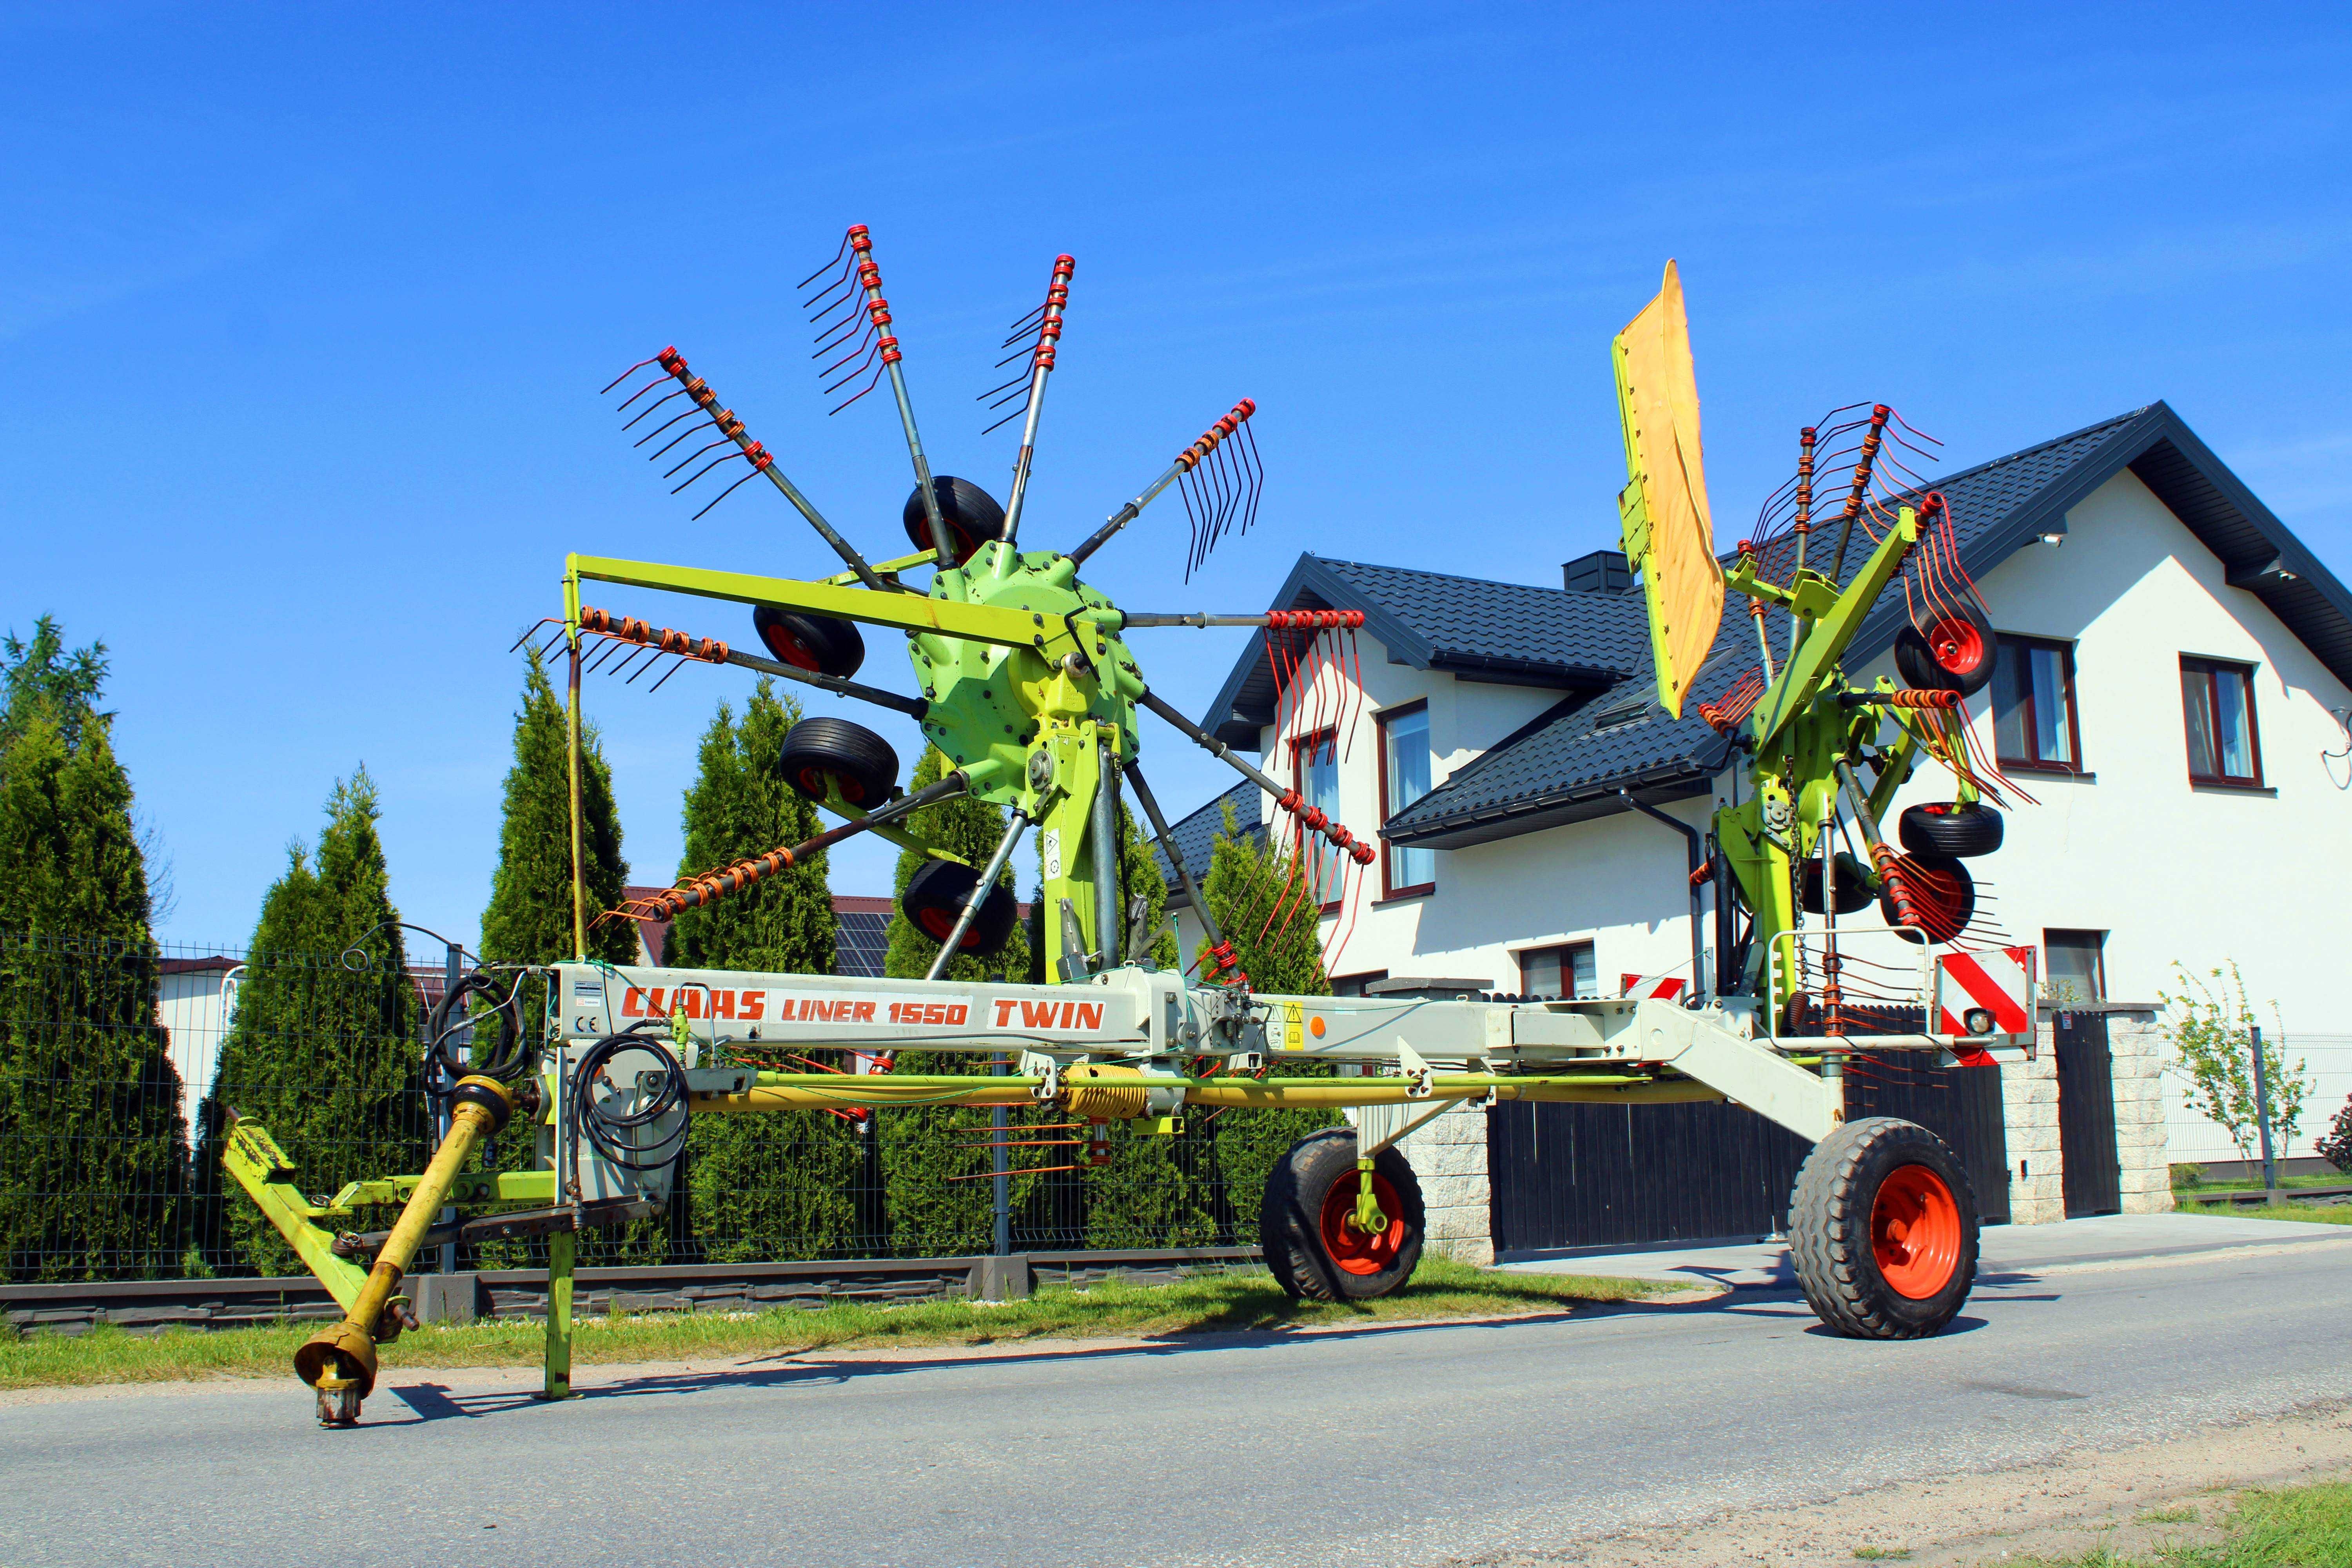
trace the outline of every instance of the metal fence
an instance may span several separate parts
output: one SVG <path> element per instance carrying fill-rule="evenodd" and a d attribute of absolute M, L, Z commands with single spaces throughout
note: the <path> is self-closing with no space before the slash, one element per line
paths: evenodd
<path fill-rule="evenodd" d="M 2291 1030 L 2273 1039 L 2266 1029 L 2266 1046 L 2274 1046 L 2289 1070 L 2298 1070 L 2308 1085 L 2294 1137 L 2275 1136 L 2275 1155 L 2281 1160 L 2314 1156 L 2315 1141 L 2327 1135 L 2330 1121 L 2352 1097 L 2352 1035 L 2308 1033 Z M 2177 1067 L 2168 1058 L 2164 1078 L 2168 1160 L 2175 1163 L 2237 1161 L 2259 1153 L 2258 1141 L 2249 1134 L 2247 1149 L 2242 1151 L 2226 1128 L 2190 1105 L 2190 1087 Z"/>
<path fill-rule="evenodd" d="M 218 1145 L 230 1110 L 267 1126 L 313 1194 L 330 1194 L 352 1179 L 419 1171 L 431 1152 L 434 1121 L 419 1075 L 424 1016 L 442 984 L 439 964 L 402 973 L 356 972 L 329 955 L 127 948 L 0 933 L 0 1238 L 8 1281 L 161 1279 L 300 1273 L 300 1266 L 220 1166 Z M 1259 1194 L 1269 1163 L 1298 1135 L 1334 1118 L 1315 1112 L 1237 1110 L 1189 1119 L 1174 1136 L 1112 1123 L 1106 1163 L 1092 1163 L 1086 1127 L 1048 1108 L 1012 1110 L 999 1131 L 987 1110 L 929 1108 L 854 1119 L 822 1111 L 696 1118 L 667 1215 L 622 1230 L 582 1237 L 582 1264 L 725 1263 L 1255 1244 Z M 527 1268 L 544 1259 L 543 1242 L 513 1241 L 457 1249 L 457 1268 Z M 531 1131 L 516 1124 L 478 1158 L 500 1169 L 533 1163 Z M 1000 1150 L 1008 1168 L 1001 1237 L 992 1163 Z M 388 1225 L 387 1211 L 362 1211 L 352 1229 Z M 969 1056 L 933 1069 L 972 1071 Z"/>

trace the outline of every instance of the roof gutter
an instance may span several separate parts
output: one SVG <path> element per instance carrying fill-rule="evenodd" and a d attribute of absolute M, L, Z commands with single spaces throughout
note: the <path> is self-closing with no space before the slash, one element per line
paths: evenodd
<path fill-rule="evenodd" d="M 1687 879 L 1692 976 L 1685 998 L 1685 1006 L 1697 1006 L 1705 981 L 1703 965 L 1704 942 L 1701 914 L 1702 837 L 1698 829 L 1638 799 L 1629 788 L 1621 787 L 1615 792 L 1626 805 L 1683 836 L 1686 841 Z"/>

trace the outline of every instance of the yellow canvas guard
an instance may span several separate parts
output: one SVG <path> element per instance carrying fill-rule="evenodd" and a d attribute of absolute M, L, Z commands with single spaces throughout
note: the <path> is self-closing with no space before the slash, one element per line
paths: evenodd
<path fill-rule="evenodd" d="M 1619 498 L 1624 552 L 1643 583 L 1652 635 L 1658 700 L 1676 717 L 1717 635 L 1725 596 L 1724 575 L 1716 556 L 1703 468 L 1699 406 L 1682 290 L 1676 265 L 1667 262 L 1661 291 L 1613 340 L 1612 351 L 1630 481 Z"/>

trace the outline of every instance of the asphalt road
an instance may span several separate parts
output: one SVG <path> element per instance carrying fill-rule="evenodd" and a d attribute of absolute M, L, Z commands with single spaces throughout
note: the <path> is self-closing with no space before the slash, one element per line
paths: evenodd
<path fill-rule="evenodd" d="M 771 1364 L 718 1374 L 623 1380 L 562 1406 L 530 1400 L 528 1375 L 483 1383 L 411 1373 L 389 1378 L 353 1432 L 318 1431 L 300 1387 L 134 1394 L 0 1407 L 0 1563 L 10 1564 L 1422 1564 L 1510 1548 L 1540 1550 L 1628 1525 L 1691 1521 L 1727 1508 L 1800 1501 L 1895 1479 L 2032 1461 L 2082 1444 L 2113 1447 L 2352 1392 L 2352 1239 L 1995 1276 L 1945 1337 L 1888 1345 L 1832 1339 L 1786 1293 L 1741 1291 L 1721 1304 L 1630 1310 L 1507 1326 L 1441 1327 L 1003 1357 Z"/>

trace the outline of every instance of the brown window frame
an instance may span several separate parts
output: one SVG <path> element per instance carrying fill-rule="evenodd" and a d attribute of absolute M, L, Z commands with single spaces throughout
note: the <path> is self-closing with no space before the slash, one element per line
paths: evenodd
<path fill-rule="evenodd" d="M 1427 713 L 1427 699 L 1420 699 L 1383 710 L 1375 715 L 1377 752 L 1376 769 L 1378 776 L 1379 822 L 1383 826 L 1393 812 L 1390 798 L 1388 731 L 1391 721 L 1417 713 Z M 1382 901 L 1433 894 L 1437 887 L 1433 875 L 1428 881 L 1400 886 L 1391 883 L 1391 858 L 1398 848 L 1381 837 Z"/>
<path fill-rule="evenodd" d="M 1519 995 L 1536 994 L 1528 988 L 1527 961 L 1531 957 L 1548 954 L 1560 954 L 1563 960 L 1560 968 L 1566 990 L 1562 999 L 1573 999 L 1573 963 L 1566 961 L 1568 955 L 1580 949 L 1591 952 L 1594 959 L 1596 993 L 1598 988 L 1597 943 L 1591 939 L 1536 945 L 1517 950 L 1510 954 L 1517 969 L 1520 984 Z"/>
<path fill-rule="evenodd" d="M 2247 739 L 2252 767 L 2251 776 L 2200 773 L 2197 769 L 2184 689 L 2183 727 L 2184 754 L 2190 784 L 2257 790 L 2265 786 L 2259 729 L 2254 676 L 2259 667 L 2253 663 L 2183 653 L 2179 657 L 2181 675 L 2200 674 L 2205 678 L 2214 725 L 2212 739 L 2216 764 L 2222 763 L 2219 693 L 2214 678 L 2222 671 L 2239 676 L 2244 683 Z"/>
<path fill-rule="evenodd" d="M 2071 763 L 2002 755 L 1997 702 L 1987 705 L 1992 709 L 1992 737 L 1997 764 L 2002 771 L 2026 771 L 2063 776 L 2087 775 L 2081 742 L 2073 642 L 2059 638 L 1997 633 L 1997 649 L 2013 647 L 2020 649 L 2043 648 L 2056 651 L 2061 657 L 2063 700 L 2066 709 L 2068 745 L 2074 760 Z M 2030 683 L 2021 699 L 2026 708 L 2026 731 L 2030 735 L 2037 727 Z"/>
<path fill-rule="evenodd" d="M 1338 727 L 1328 726 L 1305 735 L 1290 737 L 1292 784 L 1299 795 L 1302 813 L 1293 815 L 1294 852 L 1303 858 L 1326 852 L 1310 847 L 1309 835 L 1303 822 L 1303 810 L 1309 803 L 1301 755 L 1328 741 L 1332 745 L 1335 784 L 1339 784 L 1338 759 Z M 1339 910 L 1342 900 L 1337 898 L 1318 903 L 1318 917 Z M 1345 895 L 1345 856 L 1334 848 L 1328 852 L 1340 857 L 1339 890 Z"/>

